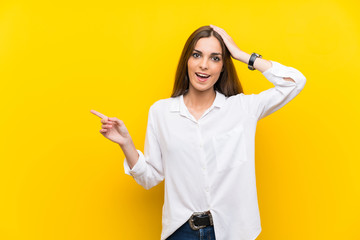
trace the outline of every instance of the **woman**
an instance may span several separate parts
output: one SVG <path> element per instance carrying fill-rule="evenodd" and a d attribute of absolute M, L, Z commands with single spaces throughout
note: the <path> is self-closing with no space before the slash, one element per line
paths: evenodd
<path fill-rule="evenodd" d="M 254 157 L 255 132 L 257 121 L 278 110 L 290 101 L 303 89 L 306 79 L 303 74 L 294 68 L 285 66 L 277 62 L 262 59 L 260 55 L 254 53 L 250 55 L 239 49 L 229 35 L 221 28 L 211 25 L 200 27 L 190 36 L 185 45 L 178 66 L 172 96 L 166 99 L 160 99 L 150 107 L 144 149 L 144 154 L 136 148 L 123 122 L 115 117 L 110 118 L 93 110 L 91 112 L 102 118 L 102 128 L 100 132 L 107 138 L 121 146 L 125 156 L 124 165 L 125 173 L 133 177 L 135 181 L 146 189 L 150 189 L 165 179 L 165 192 L 163 210 L 161 239 L 177 240 L 206 239 L 231 240 L 253 240 L 261 233 L 261 226 L 257 198 Z M 230 56 L 248 65 L 249 70 L 258 70 L 275 86 L 258 94 L 244 95 Z"/>

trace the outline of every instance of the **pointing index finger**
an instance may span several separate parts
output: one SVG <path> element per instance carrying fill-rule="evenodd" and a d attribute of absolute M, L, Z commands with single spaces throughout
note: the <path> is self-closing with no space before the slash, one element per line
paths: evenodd
<path fill-rule="evenodd" d="M 103 119 L 107 119 L 109 118 L 105 115 L 101 113 L 94 110 L 91 110 L 90 112 Z"/>

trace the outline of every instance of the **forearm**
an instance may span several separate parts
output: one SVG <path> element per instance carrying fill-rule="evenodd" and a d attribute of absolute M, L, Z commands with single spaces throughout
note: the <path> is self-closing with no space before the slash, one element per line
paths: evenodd
<path fill-rule="evenodd" d="M 262 73 L 272 67 L 272 63 L 269 61 L 265 59 L 261 58 L 256 58 L 256 59 L 253 65 L 255 69 L 259 70 Z M 242 62 L 248 64 L 251 55 L 240 50 L 239 56 L 237 60 L 238 60 Z M 290 81 L 295 82 L 292 78 L 284 77 L 283 79 L 287 81 Z"/>
<path fill-rule="evenodd" d="M 263 72 L 272 67 L 272 63 L 270 61 L 260 58 L 256 58 L 256 59 L 253 66 L 255 66 L 253 67 L 261 72 Z M 245 53 L 247 52 L 240 51 L 239 55 L 237 60 L 238 60 L 248 65 L 251 54 Z"/>
<path fill-rule="evenodd" d="M 119 145 L 121 148 L 126 158 L 128 164 L 131 170 L 134 167 L 137 162 L 139 158 L 139 155 L 134 144 L 132 140 L 129 141 L 129 142 L 123 145 Z"/>

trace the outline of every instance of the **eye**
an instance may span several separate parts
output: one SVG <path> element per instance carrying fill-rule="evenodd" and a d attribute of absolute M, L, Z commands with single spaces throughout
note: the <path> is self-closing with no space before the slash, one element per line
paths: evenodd
<path fill-rule="evenodd" d="M 221 59 L 218 57 L 214 57 L 213 59 L 216 61 L 220 61 Z M 215 60 L 215 59 L 216 59 L 217 60 Z"/>
<path fill-rule="evenodd" d="M 197 53 L 193 53 L 192 56 L 196 58 L 195 54 L 198 55 L 200 54 Z"/>

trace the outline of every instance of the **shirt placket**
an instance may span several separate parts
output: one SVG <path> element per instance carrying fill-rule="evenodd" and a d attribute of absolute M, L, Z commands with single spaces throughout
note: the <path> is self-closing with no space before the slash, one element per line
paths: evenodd
<path fill-rule="evenodd" d="M 198 145 L 200 152 L 201 159 L 200 160 L 201 169 L 201 173 L 203 177 L 204 190 L 206 197 L 207 205 L 209 209 L 210 207 L 210 181 L 208 173 L 208 169 L 206 161 L 206 156 L 204 146 L 204 140 L 202 132 L 202 129 L 200 121 L 199 121 L 196 123 L 197 127 L 197 133 L 199 141 L 198 142 L 199 145 Z"/>

